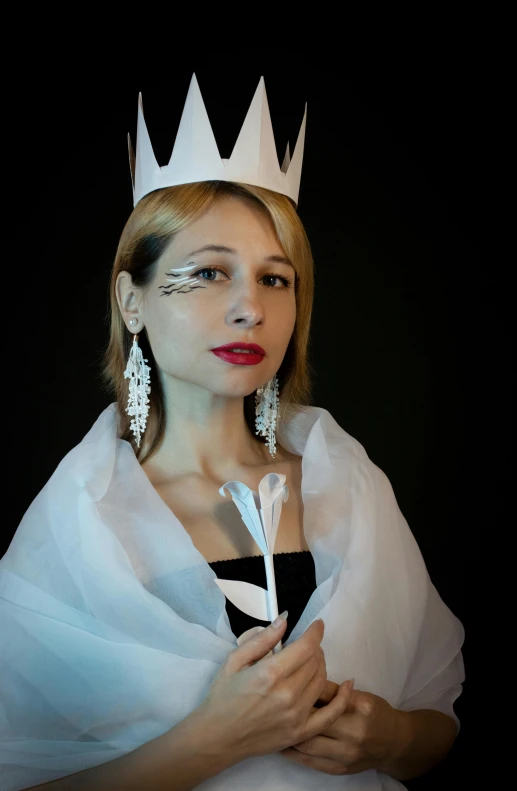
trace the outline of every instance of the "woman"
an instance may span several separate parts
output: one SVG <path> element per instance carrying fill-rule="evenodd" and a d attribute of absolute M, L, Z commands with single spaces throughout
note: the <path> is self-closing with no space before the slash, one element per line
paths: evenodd
<path fill-rule="evenodd" d="M 111 280 L 112 322 L 105 374 L 116 394 L 116 403 L 103 412 L 84 440 L 68 454 L 26 514 L 0 566 L 3 640 L 2 651 L 3 788 L 90 788 L 389 789 L 402 788 L 401 780 L 420 775 L 446 755 L 458 731 L 453 706 L 463 682 L 462 627 L 438 596 L 385 475 L 369 460 L 362 446 L 339 427 L 326 410 L 309 406 L 309 380 L 306 358 L 313 290 L 312 257 L 292 196 L 256 185 L 208 179 L 150 189 L 140 197 L 121 237 Z M 290 627 L 270 625 L 237 645 L 237 638 L 259 623 L 231 608 L 215 581 L 219 575 L 264 584 L 257 575 L 263 560 L 233 504 L 219 493 L 226 481 L 240 481 L 253 490 L 271 471 L 285 476 L 289 489 L 274 547 L 279 606 L 288 603 Z M 257 343 L 260 354 L 227 352 Z"/>

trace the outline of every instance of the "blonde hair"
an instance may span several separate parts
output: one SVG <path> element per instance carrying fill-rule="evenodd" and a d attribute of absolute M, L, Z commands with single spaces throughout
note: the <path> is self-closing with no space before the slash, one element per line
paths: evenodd
<path fill-rule="evenodd" d="M 174 236 L 209 208 L 218 199 L 229 196 L 252 201 L 262 207 L 270 217 L 280 243 L 295 269 L 296 323 L 284 359 L 277 373 L 279 384 L 279 419 L 287 418 L 296 405 L 310 405 L 311 373 L 308 357 L 309 334 L 314 290 L 314 267 L 310 245 L 303 226 L 290 199 L 275 192 L 254 186 L 218 181 L 181 185 L 158 190 L 147 195 L 139 202 L 130 216 L 121 235 L 112 271 L 110 287 L 111 325 L 109 343 L 104 356 L 103 377 L 110 391 L 115 395 L 119 412 L 121 437 L 131 442 L 141 463 L 160 446 L 165 431 L 165 409 L 162 388 L 145 329 L 139 336 L 139 343 L 151 369 L 150 407 L 144 445 L 138 449 L 130 431 L 130 418 L 127 414 L 128 382 L 123 376 L 132 342 L 132 336 L 125 326 L 116 298 L 116 282 L 120 271 L 127 271 L 136 286 L 145 287 L 152 279 L 158 259 Z M 250 432 L 258 440 L 267 441 L 255 435 L 255 391 L 244 398 L 244 414 Z"/>

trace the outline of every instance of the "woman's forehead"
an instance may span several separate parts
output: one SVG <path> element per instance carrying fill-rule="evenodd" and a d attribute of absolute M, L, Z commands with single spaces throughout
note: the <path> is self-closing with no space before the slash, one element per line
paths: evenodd
<path fill-rule="evenodd" d="M 176 233 L 163 257 L 179 259 L 187 258 L 206 253 L 234 256 L 254 252 L 264 255 L 284 254 L 271 219 L 266 211 L 248 201 L 231 198 L 225 198 L 214 202 L 207 211 Z"/>

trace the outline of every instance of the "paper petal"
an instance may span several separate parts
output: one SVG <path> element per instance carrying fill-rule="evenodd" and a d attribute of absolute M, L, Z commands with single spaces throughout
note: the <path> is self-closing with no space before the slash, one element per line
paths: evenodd
<path fill-rule="evenodd" d="M 257 495 L 244 484 L 237 481 L 229 481 L 219 489 L 219 493 L 224 496 L 224 489 L 228 489 L 236 506 L 239 510 L 243 520 L 250 533 L 261 550 L 263 554 L 267 554 L 267 542 L 259 512 L 260 505 L 260 501 Z"/>
<path fill-rule="evenodd" d="M 282 474 L 268 473 L 260 482 L 258 488 L 258 492 L 260 500 L 260 504 L 263 509 L 266 506 L 271 505 L 282 495 L 282 503 L 284 500 L 284 487 L 286 476 Z"/>
<path fill-rule="evenodd" d="M 259 620 L 268 621 L 267 591 L 261 587 L 248 582 L 216 578 L 214 581 L 219 587 L 227 598 L 239 609 L 249 615 Z"/>
<path fill-rule="evenodd" d="M 259 494 L 261 505 L 261 518 L 268 548 L 267 554 L 273 554 L 282 508 L 283 502 L 287 501 L 289 494 L 289 490 L 285 483 L 286 476 L 282 474 L 270 473 L 263 478 L 259 485 Z"/>
<path fill-rule="evenodd" d="M 283 502 L 287 501 L 289 494 L 289 490 L 285 483 L 286 476 L 282 474 L 269 473 L 260 481 L 258 494 L 251 490 L 244 483 L 237 481 L 230 481 L 224 484 L 219 490 L 220 495 L 225 496 L 225 488 L 229 491 L 235 504 L 239 510 L 242 518 L 250 533 L 264 555 L 273 553 Z"/>

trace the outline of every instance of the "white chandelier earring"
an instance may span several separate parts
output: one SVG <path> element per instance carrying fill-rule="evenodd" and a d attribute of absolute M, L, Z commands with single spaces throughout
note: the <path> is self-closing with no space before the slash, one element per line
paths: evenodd
<path fill-rule="evenodd" d="M 265 385 L 257 389 L 255 398 L 256 412 L 255 426 L 256 430 L 256 434 L 267 438 L 267 442 L 270 454 L 274 459 L 276 452 L 276 428 L 279 399 L 278 393 L 279 389 L 278 380 L 276 374 Z"/>
<path fill-rule="evenodd" d="M 133 337 L 133 342 L 123 378 L 129 379 L 129 386 L 128 405 L 125 411 L 133 418 L 129 427 L 133 433 L 138 447 L 140 447 L 141 438 L 145 430 L 149 411 L 150 377 L 150 368 L 147 363 L 138 344 L 138 336 L 136 333 Z M 137 324 L 137 319 L 131 319 L 129 324 Z"/>

